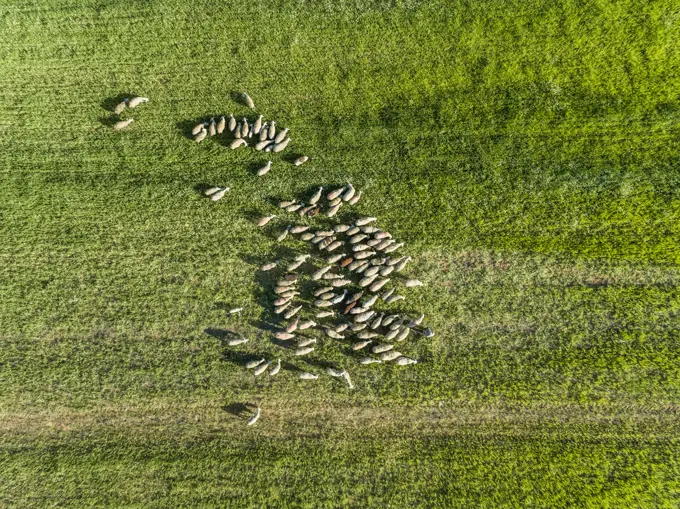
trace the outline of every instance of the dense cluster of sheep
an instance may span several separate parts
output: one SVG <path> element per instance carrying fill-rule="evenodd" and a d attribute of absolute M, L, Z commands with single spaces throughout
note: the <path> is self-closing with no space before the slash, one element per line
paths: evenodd
<path fill-rule="evenodd" d="M 404 355 L 395 349 L 395 343 L 402 343 L 412 336 L 432 337 L 434 333 L 431 328 L 422 325 L 425 315 L 415 316 L 378 309 L 381 303 L 387 306 L 406 299 L 397 289 L 423 285 L 419 280 L 399 277 L 412 257 L 395 254 L 405 245 L 396 241 L 390 233 L 376 226 L 376 217 L 359 217 L 350 224 L 338 223 L 324 229 L 313 230 L 310 226 L 289 224 L 275 236 L 279 243 L 292 237 L 304 242 L 313 253 L 299 255 L 286 263 L 277 259 L 259 267 L 263 272 L 282 270 L 273 291 L 273 312 L 285 322 L 273 335 L 278 341 L 287 342 L 295 357 L 313 356 L 317 348 L 317 338 L 300 334 L 317 330 L 330 340 L 347 342 L 360 365 L 388 362 L 401 366 L 416 364 L 417 360 Z M 230 133 L 233 137 L 229 147 L 233 149 L 248 145 L 248 140 L 254 138 L 254 148 L 259 151 L 280 152 L 290 144 L 289 128 L 277 132 L 275 121 L 263 121 L 263 114 L 251 122 L 245 117 L 239 122 L 231 115 L 198 123 L 192 130 L 192 137 L 198 144 L 207 137 Z M 324 187 L 319 187 L 306 201 L 286 200 L 280 202 L 279 207 L 287 213 L 309 218 L 322 214 L 328 218 L 335 217 L 343 205 L 354 206 L 363 195 L 350 184 L 324 194 Z M 258 358 L 246 362 L 245 366 L 257 377 L 268 371 L 269 376 L 276 376 L 281 370 L 281 358 L 275 361 Z M 118 116 L 127 108 L 134 108 L 149 99 L 142 97 L 133 97 L 118 104 L 113 110 Z M 330 377 L 344 378 L 350 389 L 354 387 L 347 370 L 328 367 L 323 371 Z M 229 191 L 230 187 L 211 187 L 204 192 L 213 201 L 218 201 Z M 299 283 L 306 276 L 314 283 L 314 289 L 305 296 Z M 278 215 L 270 214 L 257 221 L 259 227 L 266 227 Z M 298 375 L 301 380 L 317 380 L 320 374 L 304 371 Z M 236 337 L 228 340 L 228 346 L 237 346 L 248 342 L 248 338 Z M 269 161 L 256 171 L 259 177 L 270 171 L 273 162 Z M 255 425 L 262 411 L 258 402 L 256 414 L 248 420 L 247 425 Z M 132 119 L 115 122 L 114 130 L 125 129 Z M 251 98 L 243 92 L 242 97 L 249 109 L 255 107 Z M 310 159 L 301 155 L 293 162 L 297 167 Z M 242 308 L 230 310 L 230 315 L 240 312 Z M 370 347 L 369 354 L 363 353 Z"/>
<path fill-rule="evenodd" d="M 394 344 L 404 342 L 412 334 L 428 338 L 434 335 L 432 329 L 422 325 L 425 315 L 414 317 L 377 309 L 380 303 L 388 305 L 404 300 L 405 296 L 397 292 L 399 287 L 409 288 L 423 285 L 419 280 L 399 277 L 412 257 L 395 255 L 404 244 L 396 241 L 390 233 L 379 228 L 374 217 L 359 217 L 351 225 L 339 223 L 325 229 L 314 230 L 308 225 L 288 225 L 276 235 L 277 241 L 283 242 L 292 236 L 308 244 L 315 254 L 301 254 L 286 262 L 279 260 L 268 262 L 259 267 L 261 271 L 281 271 L 273 290 L 273 312 L 284 320 L 284 325 L 274 335 L 280 341 L 288 342 L 295 356 L 314 355 L 317 338 L 300 335 L 302 331 L 318 330 L 331 340 L 351 342 L 352 351 L 359 353 L 371 345 L 370 354 L 358 357 L 357 362 L 361 365 L 393 361 L 401 367 L 418 362 L 396 350 Z M 278 206 L 287 212 L 312 217 L 321 212 L 328 217 L 334 217 L 340 206 L 357 202 L 361 195 L 349 184 L 326 194 L 326 200 L 322 200 L 323 188 L 318 188 L 307 201 L 289 200 L 280 202 Z M 345 378 L 353 389 L 347 370 L 328 367 L 325 371 L 330 376 Z M 316 285 L 309 295 L 302 295 L 300 280 L 307 276 Z M 257 223 L 259 227 L 265 227 L 277 216 L 269 215 L 261 218 Z M 319 374 L 304 372 L 298 376 L 305 380 L 318 380 Z M 266 359 L 259 359 L 255 365 L 263 365 Z"/>

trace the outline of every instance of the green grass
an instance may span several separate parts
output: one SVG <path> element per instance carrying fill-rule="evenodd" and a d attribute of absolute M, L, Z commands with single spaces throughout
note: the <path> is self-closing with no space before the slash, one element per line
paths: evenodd
<path fill-rule="evenodd" d="M 396 507 L 676 507 L 680 498 L 677 409 L 680 398 L 680 167 L 680 48 L 680 10 L 671 2 L 486 1 L 482 2 L 152 2 L 36 0 L 0 5 L 0 377 L 0 505 L 23 507 L 67 506 Z M 411 369 L 383 366 L 358 367 L 335 342 L 323 342 L 316 358 L 349 367 L 358 390 L 352 391 L 328 377 L 308 385 L 297 380 L 291 367 L 310 368 L 273 344 L 261 326 L 271 318 L 267 278 L 255 270 L 263 261 L 303 248 L 292 241 L 278 246 L 272 239 L 287 217 L 259 231 L 253 219 L 275 211 L 274 201 L 349 181 L 365 194 L 356 211 L 377 216 L 417 260 L 406 272 L 424 281 L 398 309 L 423 310 L 437 335 L 399 348 L 421 361 Z M 262 114 L 291 129 L 291 149 L 278 156 L 265 179 L 252 174 L 265 155 L 244 149 L 231 151 L 209 139 L 198 146 L 186 138 L 187 125 L 220 113 L 248 114 L 233 93 L 247 90 Z M 135 111 L 131 130 L 114 133 L 109 126 L 113 99 L 132 92 L 152 98 Z M 277 379 L 254 381 L 240 364 L 255 354 L 284 358 L 286 368 Z M 254 338 L 248 345 L 231 350 L 205 329 L 230 328 Z M 261 398 L 264 415 L 254 428 L 246 428 L 238 405 Z M 232 192 L 215 205 L 199 195 L 204 185 L 231 185 Z M 287 158 L 304 152 L 313 159 L 296 169 Z M 224 309 L 244 305 L 244 313 L 227 320 Z"/>

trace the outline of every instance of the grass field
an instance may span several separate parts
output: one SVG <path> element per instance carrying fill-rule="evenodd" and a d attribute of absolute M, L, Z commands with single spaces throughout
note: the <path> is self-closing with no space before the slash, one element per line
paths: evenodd
<path fill-rule="evenodd" d="M 680 143 L 680 7 L 672 1 L 390 1 L 322 2 L 7 0 L 0 2 L 0 464 L 0 507 L 609 507 L 677 507 L 680 503 Z M 304 365 L 279 349 L 259 327 L 270 317 L 271 299 L 256 268 L 295 244 L 277 245 L 273 238 L 283 219 L 263 231 L 252 220 L 275 211 L 273 201 L 349 181 L 364 192 L 356 210 L 379 217 L 381 225 L 408 243 L 404 251 L 416 259 L 407 272 L 427 284 L 409 293 L 408 308 L 425 312 L 437 335 L 404 348 L 421 362 L 410 367 L 349 365 L 356 391 L 326 377 L 311 385 L 297 380 L 293 367 Z M 246 90 L 261 113 L 291 129 L 291 150 L 274 156 L 273 170 L 262 179 L 252 173 L 265 156 L 246 149 L 231 151 L 209 139 L 198 146 L 185 136 L 196 120 L 224 113 L 247 114 L 233 94 Z M 113 132 L 107 107 L 129 93 L 148 96 L 129 131 Z M 276 379 L 256 380 L 241 367 L 245 356 L 284 357 L 284 370 Z M 232 350 L 205 330 L 231 328 L 254 339 Z M 255 427 L 245 427 L 242 405 L 261 399 L 263 415 Z M 200 195 L 201 188 L 229 184 L 233 191 L 214 205 Z M 323 358 L 346 365 L 343 349 L 329 343 Z M 303 152 L 313 159 L 297 169 L 287 159 Z M 245 312 L 227 320 L 225 309 L 243 305 Z"/>

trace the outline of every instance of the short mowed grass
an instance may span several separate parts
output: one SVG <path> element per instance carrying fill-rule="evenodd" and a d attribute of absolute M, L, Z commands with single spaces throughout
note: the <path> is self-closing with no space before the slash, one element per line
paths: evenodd
<path fill-rule="evenodd" d="M 679 502 L 680 302 L 680 8 L 673 2 L 480 1 L 230 2 L 33 0 L 0 4 L 0 505 L 11 507 L 677 507 Z M 298 216 L 280 217 L 263 230 L 253 224 L 280 199 L 305 196 L 319 184 L 330 187 L 350 181 L 364 193 L 355 210 L 343 209 L 342 221 L 367 213 L 406 244 L 403 252 L 415 257 L 406 274 L 426 282 L 392 310 L 425 313 L 436 337 L 411 341 L 398 349 L 420 361 L 416 366 L 358 366 L 344 344 L 324 340 L 307 363 L 271 342 L 271 277 L 256 270 L 265 261 L 306 251 L 301 242 L 275 243 L 274 236 Z M 273 157 L 273 171 L 261 179 L 253 174 L 266 155 L 245 148 L 233 152 L 213 139 L 196 146 L 186 135 L 197 120 L 227 113 L 253 116 L 236 98 L 247 90 L 264 116 L 291 130 L 290 149 Z M 135 121 L 127 132 L 112 131 L 110 106 L 130 93 L 152 99 L 132 112 Z M 355 391 L 327 376 L 308 384 L 297 379 L 297 369 L 321 371 L 324 361 L 351 370 Z M 284 371 L 275 379 L 254 379 L 241 364 L 256 355 L 284 359 Z M 248 344 L 232 349 L 209 331 L 227 329 L 253 338 Z M 229 185 L 233 190 L 219 203 L 210 203 L 199 192 L 211 185 Z M 262 419 L 246 428 L 247 404 L 261 400 Z M 289 163 L 299 153 L 313 158 L 299 169 Z M 228 319 L 225 310 L 240 306 L 244 313 Z"/>

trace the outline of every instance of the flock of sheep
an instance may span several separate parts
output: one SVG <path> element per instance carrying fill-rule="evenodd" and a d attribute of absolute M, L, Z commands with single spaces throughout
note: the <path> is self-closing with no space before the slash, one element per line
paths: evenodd
<path fill-rule="evenodd" d="M 284 322 L 274 335 L 277 340 L 287 342 L 295 357 L 313 356 L 320 344 L 315 337 L 305 336 L 315 330 L 323 333 L 329 340 L 351 343 L 351 351 L 359 353 L 357 360 L 360 365 L 389 362 L 402 366 L 418 363 L 416 359 L 404 355 L 395 349 L 395 343 L 402 343 L 412 336 L 432 337 L 434 333 L 431 328 L 423 326 L 424 315 L 412 316 L 378 309 L 381 303 L 388 306 L 405 299 L 398 289 L 422 286 L 419 280 L 399 277 L 412 257 L 396 255 L 404 245 L 376 225 L 376 217 L 359 217 L 350 224 L 337 223 L 325 229 L 313 229 L 307 225 L 288 225 L 276 235 L 277 242 L 282 242 L 292 237 L 307 244 L 310 253 L 302 254 L 287 262 L 275 260 L 261 266 L 260 271 L 281 271 L 273 290 L 273 310 Z M 276 132 L 276 121 L 266 122 L 261 115 L 251 123 L 245 118 L 238 123 L 232 114 L 218 120 L 202 121 L 193 127 L 192 135 L 197 143 L 209 136 L 216 136 L 228 131 L 233 137 L 230 148 L 248 146 L 247 140 L 256 137 L 255 150 L 275 153 L 284 150 L 291 141 L 287 129 Z M 279 206 L 284 212 L 310 218 L 321 214 L 329 218 L 335 217 L 343 205 L 355 205 L 361 198 L 362 192 L 348 184 L 325 194 L 322 186 L 304 202 L 296 200 L 280 201 Z M 281 370 L 281 358 L 275 362 L 261 358 L 248 361 L 244 366 L 258 376 L 268 371 L 269 376 L 276 376 Z M 143 97 L 132 97 L 116 105 L 113 112 L 118 116 L 127 108 L 134 108 L 149 100 Z M 350 389 L 354 387 L 347 369 L 327 367 L 324 372 L 331 377 L 344 378 Z M 229 191 L 230 187 L 211 187 L 204 192 L 213 201 L 219 200 Z M 308 276 L 315 286 L 310 295 L 302 295 L 299 282 Z M 317 380 L 320 374 L 304 371 L 298 377 L 303 380 Z M 277 216 L 273 214 L 261 218 L 257 224 L 264 228 Z M 124 129 L 132 122 L 132 118 L 114 123 L 114 130 Z M 227 342 L 230 347 L 247 343 L 248 338 L 238 337 Z M 273 162 L 269 161 L 256 172 L 261 177 L 270 171 Z M 260 418 L 261 410 L 258 402 L 257 411 L 246 423 L 252 426 Z M 247 106 L 254 109 L 254 102 L 243 92 L 242 97 Z M 308 156 L 300 156 L 293 163 L 298 166 L 309 160 Z M 242 311 L 237 307 L 230 314 Z"/>

